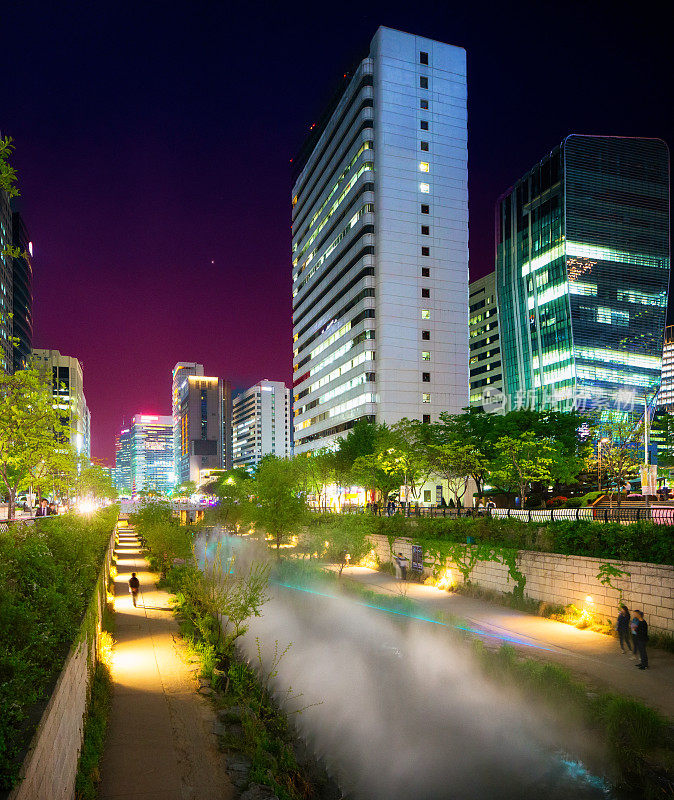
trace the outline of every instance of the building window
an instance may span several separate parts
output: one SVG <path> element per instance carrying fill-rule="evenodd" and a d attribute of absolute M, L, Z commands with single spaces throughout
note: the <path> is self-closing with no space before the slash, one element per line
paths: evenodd
<path fill-rule="evenodd" d="M 428 225 L 422 225 L 421 228 L 421 234 L 424 235 L 429 235 L 430 231 L 430 229 Z"/>
<path fill-rule="evenodd" d="M 420 100 L 420 108 L 424 110 L 428 110 L 429 106 L 429 100 L 424 98 Z"/>
<path fill-rule="evenodd" d="M 421 318 L 424 319 L 430 319 L 430 310 L 426 309 L 422 309 L 421 314 Z"/>
<path fill-rule="evenodd" d="M 422 403 L 430 403 L 431 401 L 431 397 L 430 393 L 423 393 L 422 396 Z"/>
<path fill-rule="evenodd" d="M 423 414 L 422 419 L 422 423 L 425 424 L 430 424 L 430 414 Z"/>
<path fill-rule="evenodd" d="M 430 340 L 430 330 L 422 330 L 422 340 Z"/>
<path fill-rule="evenodd" d="M 430 382 L 431 378 L 430 373 L 426 372 L 423 372 L 422 375 L 422 381 L 425 382 Z"/>
<path fill-rule="evenodd" d="M 430 298 L 430 289 L 426 288 L 422 288 L 421 292 L 422 296 L 422 298 Z"/>
<path fill-rule="evenodd" d="M 429 256 L 430 254 L 430 248 L 427 246 L 422 246 L 421 251 L 422 256 Z"/>
<path fill-rule="evenodd" d="M 420 149 L 423 151 L 429 151 L 429 143 L 426 141 L 421 141 L 420 144 Z"/>
<path fill-rule="evenodd" d="M 427 52 L 421 51 L 419 55 L 420 60 L 420 64 L 427 65 L 428 65 L 429 61 L 429 56 Z"/>
<path fill-rule="evenodd" d="M 430 268 L 424 267 L 422 269 L 422 277 L 430 277 Z"/>
<path fill-rule="evenodd" d="M 428 162 L 420 162 L 419 165 L 419 169 L 421 172 L 428 173 L 430 172 L 430 166 Z"/>
<path fill-rule="evenodd" d="M 428 77 L 424 76 L 420 76 L 419 83 L 421 89 L 428 89 Z"/>
<path fill-rule="evenodd" d="M 427 183 L 420 183 L 419 186 L 420 192 L 423 193 L 428 194 L 430 191 L 430 185 Z"/>
<path fill-rule="evenodd" d="M 430 208 L 428 204 L 421 204 L 421 213 L 424 214 L 429 214 L 430 212 Z"/>
<path fill-rule="evenodd" d="M 429 130 L 429 124 L 427 120 L 420 120 L 420 129 L 423 130 Z"/>
<path fill-rule="evenodd" d="M 422 360 L 426 361 L 430 361 L 431 360 L 431 356 L 430 351 L 422 351 L 421 356 L 422 356 Z"/>

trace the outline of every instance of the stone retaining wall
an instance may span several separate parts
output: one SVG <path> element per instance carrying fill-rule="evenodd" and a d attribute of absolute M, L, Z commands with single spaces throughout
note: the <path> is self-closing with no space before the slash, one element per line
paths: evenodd
<path fill-rule="evenodd" d="M 75 782 L 89 692 L 90 679 L 96 662 L 103 610 L 106 602 L 106 594 L 114 545 L 114 535 L 113 531 L 92 602 L 92 609 L 95 615 L 93 624 L 88 614 L 84 621 L 77 640 L 71 649 L 32 740 L 23 764 L 20 781 L 9 795 L 9 800 L 72 800 L 75 795 Z"/>
<path fill-rule="evenodd" d="M 602 585 L 597 577 L 601 564 L 609 563 L 630 574 L 629 578 L 613 579 L 612 583 L 623 590 L 623 600 L 630 609 L 641 608 L 653 630 L 674 634 L 674 570 L 672 566 L 565 555 L 521 550 L 518 554 L 518 568 L 526 576 L 525 595 L 539 601 L 563 606 L 573 604 L 579 607 L 590 607 L 600 615 L 611 618 L 616 617 L 619 594 L 617 590 Z M 479 562 L 474 568 L 471 578 L 472 582 L 484 588 L 500 592 L 513 592 L 513 583 L 509 578 L 507 566 L 490 562 Z M 388 537 L 374 534 L 371 539 L 379 559 L 383 562 L 392 561 Z M 413 539 L 399 539 L 394 542 L 394 551 L 403 553 L 410 560 Z M 446 565 L 451 570 L 456 581 L 462 581 L 462 575 L 449 559 Z M 586 597 L 591 597 L 593 602 L 588 605 Z M 424 561 L 429 560 L 424 552 Z"/>

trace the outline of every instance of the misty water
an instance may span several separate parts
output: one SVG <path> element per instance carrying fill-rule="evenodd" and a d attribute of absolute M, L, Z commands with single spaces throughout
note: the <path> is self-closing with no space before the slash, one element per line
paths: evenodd
<path fill-rule="evenodd" d="M 290 646 L 278 665 L 272 689 L 307 745 L 337 781 L 345 796 L 354 800 L 423 800 L 461 800 L 607 798 L 612 796 L 601 777 L 605 761 L 602 749 L 570 720 L 563 720 L 529 698 L 486 679 L 466 641 L 446 628 L 367 607 L 356 598 L 335 594 L 334 585 L 313 584 L 308 592 L 272 583 L 269 602 L 264 605 L 261 617 L 251 618 L 248 632 L 240 641 L 240 650 L 254 665 L 258 658 L 258 639 L 267 670 L 278 643 L 279 652 Z M 212 536 L 198 547 L 202 559 L 220 539 L 226 549 L 236 551 L 238 569 L 257 556 L 254 549 L 239 537 Z"/>

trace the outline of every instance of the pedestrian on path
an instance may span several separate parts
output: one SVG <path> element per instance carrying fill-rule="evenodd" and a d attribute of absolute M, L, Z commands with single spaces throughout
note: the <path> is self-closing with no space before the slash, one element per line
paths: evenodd
<path fill-rule="evenodd" d="M 400 571 L 401 580 L 406 581 L 407 573 L 407 560 L 400 551 L 396 557 L 395 556 L 395 561 Z"/>
<path fill-rule="evenodd" d="M 627 651 L 632 652 L 632 634 L 630 625 L 631 621 L 629 609 L 623 604 L 617 619 L 616 629 L 618 633 L 619 641 L 622 653 L 626 654 L 625 645 L 627 646 Z"/>
<path fill-rule="evenodd" d="M 645 620 L 643 612 L 640 610 L 635 610 L 635 614 L 638 620 L 635 639 L 638 653 L 640 657 L 640 663 L 636 665 L 640 670 L 648 669 L 648 658 L 646 649 L 648 640 L 648 625 Z"/>
<path fill-rule="evenodd" d="M 129 590 L 131 594 L 134 607 L 138 606 L 137 605 L 137 600 L 140 587 L 140 583 L 137 577 L 135 572 L 133 572 L 131 577 L 129 580 Z"/>
<path fill-rule="evenodd" d="M 638 659 L 638 653 L 636 641 L 636 632 L 637 626 L 639 621 L 636 615 L 635 611 L 633 616 L 630 622 L 630 629 L 632 636 L 632 649 L 635 659 Z"/>

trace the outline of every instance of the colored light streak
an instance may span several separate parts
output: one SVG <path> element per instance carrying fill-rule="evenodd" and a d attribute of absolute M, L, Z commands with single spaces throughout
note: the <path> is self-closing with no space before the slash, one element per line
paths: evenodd
<path fill-rule="evenodd" d="M 376 610 L 425 622 L 474 634 L 480 636 L 497 639 L 502 641 L 534 648 L 551 652 L 550 648 L 528 642 L 516 637 L 500 635 L 474 629 L 468 626 L 447 623 L 428 617 L 383 607 L 350 598 L 355 604 Z M 284 588 L 316 595 L 330 599 L 337 599 L 337 596 L 304 587 L 284 583 L 277 581 L 270 581 L 275 585 Z"/>

